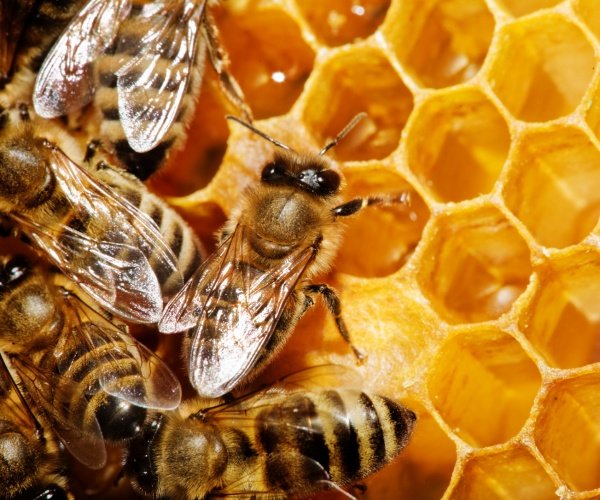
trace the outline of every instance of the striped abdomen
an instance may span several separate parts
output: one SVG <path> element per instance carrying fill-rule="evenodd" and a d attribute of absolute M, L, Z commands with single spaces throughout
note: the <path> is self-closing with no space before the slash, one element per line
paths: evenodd
<path fill-rule="evenodd" d="M 185 33 L 185 21 L 183 15 L 184 0 L 172 2 L 170 6 L 153 16 L 157 19 L 174 13 L 173 24 L 178 24 L 177 29 L 170 30 L 167 35 L 161 35 L 148 41 L 144 39 L 155 25 L 152 17 L 142 16 L 142 7 L 149 2 L 142 0 L 133 0 L 130 14 L 120 25 L 119 34 L 112 47 L 97 61 L 98 80 L 95 98 L 95 104 L 101 111 L 103 118 L 100 131 L 112 150 L 128 171 L 142 180 L 146 179 L 162 165 L 172 149 L 181 145 L 186 135 L 187 126 L 192 118 L 203 74 L 206 51 L 201 25 L 197 26 L 198 32 L 195 42 L 196 46 L 194 60 L 191 65 L 189 59 L 185 55 L 175 67 L 171 64 L 176 56 L 182 56 L 177 51 L 180 41 L 171 37 Z M 152 85 L 139 94 L 139 101 L 127 102 L 134 109 L 137 116 L 139 110 L 143 116 L 129 126 L 142 128 L 151 127 L 162 118 L 168 107 L 156 105 L 148 108 L 148 97 L 156 98 L 160 102 L 166 96 L 180 90 L 171 83 L 165 86 L 165 79 L 177 71 L 184 72 L 189 71 L 189 80 L 179 107 L 167 132 L 151 150 L 144 152 L 136 152 L 131 148 L 122 126 L 123 114 L 119 109 L 117 83 L 117 72 L 150 44 L 158 58 L 153 68 Z M 138 74 L 128 74 L 130 80 L 137 78 Z M 198 0 L 198 6 L 204 0 Z"/>
<path fill-rule="evenodd" d="M 328 488 L 327 484 L 322 482 L 328 480 L 343 487 L 361 480 L 385 466 L 402 450 L 409 440 L 416 418 L 413 412 L 393 401 L 384 397 L 351 390 L 330 390 L 312 394 L 293 394 L 282 403 L 266 409 L 257 416 L 252 436 L 248 436 L 255 444 L 255 450 L 263 459 L 259 474 L 263 475 L 266 491 L 283 493 L 287 495 L 316 492 Z"/>
<path fill-rule="evenodd" d="M 177 259 L 185 282 L 189 279 L 206 257 L 207 252 L 190 227 L 177 212 L 158 197 L 149 191 L 139 180 L 127 173 L 111 168 L 104 162 L 100 162 L 94 167 L 90 167 L 92 175 L 107 185 L 123 197 L 141 212 L 149 216 L 158 226 L 159 231 Z M 163 292 L 168 295 L 176 293 L 178 289 L 168 286 L 170 276 L 156 272 L 159 283 L 163 286 Z M 160 270 L 160 266 L 153 265 L 154 269 Z"/>
<path fill-rule="evenodd" d="M 72 391 L 69 387 L 63 391 L 58 387 L 55 394 L 70 394 L 71 398 L 67 405 L 55 404 L 54 409 L 58 412 L 64 412 L 63 418 L 71 423 L 75 428 L 85 430 L 93 426 L 92 422 L 96 419 L 100 426 L 104 438 L 118 441 L 130 438 L 138 433 L 146 416 L 146 410 L 109 394 L 111 387 L 128 387 L 132 393 L 141 393 L 145 390 L 142 376 L 139 371 L 139 363 L 128 350 L 128 346 L 125 342 L 112 339 L 107 340 L 98 335 L 93 335 L 94 347 L 90 350 L 76 339 L 68 340 L 70 335 L 63 332 L 64 344 L 60 358 L 56 358 L 54 351 L 47 352 L 40 360 L 38 365 L 40 369 L 60 375 L 59 383 L 69 384 L 75 382 L 86 388 L 84 392 Z M 94 329 L 90 323 L 82 327 Z M 104 387 L 99 383 L 104 379 Z M 77 421 L 71 420 L 78 417 Z"/>

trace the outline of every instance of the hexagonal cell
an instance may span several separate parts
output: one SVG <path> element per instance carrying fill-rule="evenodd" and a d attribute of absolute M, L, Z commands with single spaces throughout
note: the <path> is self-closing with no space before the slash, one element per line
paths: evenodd
<path fill-rule="evenodd" d="M 536 271 L 539 276 L 539 285 L 531 303 L 519 320 L 519 327 L 550 366 L 562 368 L 573 368 L 600 361 L 600 289 L 600 254 L 597 249 L 586 246 L 571 254 L 554 258 L 552 262 L 539 267 Z"/>
<path fill-rule="evenodd" d="M 491 191 L 501 171 L 507 157 L 510 144 L 510 136 L 507 124 L 494 105 L 478 89 L 457 89 L 433 96 L 416 109 L 408 129 L 406 139 L 409 166 L 421 181 L 423 187 L 431 192 L 432 196 L 443 202 L 467 200 Z"/>
<path fill-rule="evenodd" d="M 324 144 L 339 133 L 358 112 L 368 112 L 368 117 L 358 124 L 328 155 L 341 161 L 356 160 L 383 159 L 398 147 L 401 133 L 413 108 L 413 99 L 411 94 L 382 52 L 369 48 L 361 48 L 339 54 L 323 64 L 320 73 L 309 90 L 303 115 L 304 122 L 320 144 Z"/>
<path fill-rule="evenodd" d="M 593 32 L 596 37 L 600 40 L 600 9 L 597 0 L 572 0 L 572 5 L 575 12 L 581 19 Z"/>
<path fill-rule="evenodd" d="M 515 16 L 523 16 L 541 9 L 554 7 L 565 0 L 497 0 L 500 6 L 504 6 L 506 10 Z"/>
<path fill-rule="evenodd" d="M 554 127 L 541 131 L 537 131 L 524 137 L 513 163 L 513 168 L 504 186 L 503 195 L 507 206 L 527 227 L 539 244 L 549 247 L 561 248 L 579 243 L 592 231 L 598 222 L 600 211 L 600 151 L 580 129 L 569 127 Z"/>
<path fill-rule="evenodd" d="M 282 11 L 275 8 L 266 8 L 246 11 L 233 15 L 223 8 L 217 11 L 216 17 L 221 33 L 224 45 L 229 53 L 231 61 L 231 71 L 240 84 L 256 119 L 262 119 L 287 113 L 303 91 L 305 82 L 312 71 L 314 60 L 314 52 L 303 39 L 299 28 L 293 19 Z"/>
<path fill-rule="evenodd" d="M 411 201 L 409 206 L 399 205 L 384 207 L 372 207 L 366 208 L 356 215 L 343 221 L 347 226 L 343 244 L 338 254 L 335 266 L 337 271 L 356 276 L 369 277 L 378 277 L 390 275 L 402 267 L 413 252 L 421 237 L 423 228 L 429 217 L 429 211 L 423 200 L 404 179 L 389 170 L 380 167 L 344 169 L 347 185 L 343 195 L 345 200 L 363 196 L 383 194 L 398 194 L 406 191 L 410 191 Z"/>
<path fill-rule="evenodd" d="M 364 500 L 374 500 L 400 498 L 404 499 L 437 500 L 443 497 L 444 493 L 450 482 L 457 457 L 456 446 L 442 430 L 432 416 L 411 401 L 405 402 L 418 416 L 418 424 L 408 445 L 398 459 L 367 481 L 368 488 L 364 496 L 359 497 Z"/>
<path fill-rule="evenodd" d="M 392 0 L 330 0 L 326 2 L 319 0 L 299 0 L 295 3 L 320 42 L 330 46 L 336 46 L 341 45 L 365 38 L 372 34 L 383 21 Z"/>
<path fill-rule="evenodd" d="M 495 26 L 494 18 L 483 0 L 408 0 L 397 4 L 392 9 L 382 30 L 404 68 L 410 73 L 420 86 L 435 88 L 441 88 L 462 83 L 469 80 L 478 73 L 490 47 Z"/>
<path fill-rule="evenodd" d="M 490 66 L 487 75 L 493 75 L 488 78 L 492 89 L 515 117 L 521 120 L 531 122 L 543 122 L 567 115 L 574 111 L 580 102 L 592 78 L 596 64 L 596 59 L 593 48 L 578 27 L 558 14 L 546 14 L 516 21 L 505 25 L 499 33 L 499 50 Z"/>
<path fill-rule="evenodd" d="M 183 149 L 174 152 L 170 157 L 165 167 L 161 169 L 159 174 L 151 177 L 148 183 L 153 190 L 164 196 L 185 196 L 195 192 L 207 186 L 216 173 L 223 159 L 227 146 L 229 135 L 229 129 L 225 117 L 227 113 L 222 103 L 215 96 L 213 89 L 204 84 L 196 108 L 195 115 L 188 130 L 188 139 Z"/>
<path fill-rule="evenodd" d="M 472 446 L 481 447 L 502 443 L 516 435 L 526 421 L 541 383 L 540 374 L 536 366 L 516 340 L 506 333 L 491 329 L 483 329 L 474 331 L 462 332 L 452 337 L 443 345 L 431 364 L 432 370 L 428 386 L 431 400 L 440 415 L 460 438 Z"/>
<path fill-rule="evenodd" d="M 556 487 L 551 479 L 527 448 L 523 446 L 518 446 L 509 450 L 496 453 L 473 457 L 465 464 L 463 474 L 447 498 L 454 500 L 496 499 L 501 500 L 547 500 L 556 499 Z"/>
<path fill-rule="evenodd" d="M 499 317 L 510 310 L 513 303 L 527 287 L 531 273 L 530 252 L 525 242 L 517 231 L 497 209 L 492 207 L 470 207 L 456 213 L 442 214 L 436 221 L 430 237 L 420 256 L 421 265 L 417 278 L 423 293 L 430 299 L 431 305 L 443 319 L 452 324 L 488 321 Z"/>
<path fill-rule="evenodd" d="M 541 404 L 541 411 L 536 421 L 534 433 L 535 442 L 540 452 L 572 491 L 584 491 L 600 488 L 600 415 L 600 401 L 598 394 L 600 383 L 600 373 L 591 373 L 574 378 L 558 381 L 553 384 Z"/>

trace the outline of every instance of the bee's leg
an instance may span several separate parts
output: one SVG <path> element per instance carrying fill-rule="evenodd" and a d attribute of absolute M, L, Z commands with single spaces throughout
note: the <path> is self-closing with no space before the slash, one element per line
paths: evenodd
<path fill-rule="evenodd" d="M 392 195 L 388 196 L 384 195 L 369 196 L 362 198 L 356 198 L 334 208 L 333 212 L 335 216 L 342 217 L 349 216 L 354 214 L 366 207 L 375 205 L 384 206 L 389 206 L 399 204 L 410 206 L 410 192 L 406 191 L 396 195 Z"/>
<path fill-rule="evenodd" d="M 349 333 L 341 314 L 341 303 L 336 291 L 326 284 L 315 284 L 307 286 L 303 291 L 308 296 L 318 294 L 322 296 L 327 308 L 334 317 L 337 328 L 343 339 L 347 342 L 357 359 L 358 364 L 363 364 L 367 357 L 361 353 L 351 342 Z"/>
<path fill-rule="evenodd" d="M 98 149 L 100 148 L 101 144 L 99 140 L 93 140 L 88 143 L 83 161 L 86 163 L 91 163 L 94 159 L 98 153 Z"/>
<path fill-rule="evenodd" d="M 245 120 L 250 123 L 253 121 L 252 113 L 246 101 L 242 91 L 238 83 L 229 71 L 230 60 L 227 54 L 221 45 L 218 30 L 209 12 L 205 10 L 203 18 L 204 31 L 206 36 L 208 49 L 207 50 L 211 63 L 219 77 L 219 82 L 221 89 L 230 102 L 234 104 L 243 115 Z"/>

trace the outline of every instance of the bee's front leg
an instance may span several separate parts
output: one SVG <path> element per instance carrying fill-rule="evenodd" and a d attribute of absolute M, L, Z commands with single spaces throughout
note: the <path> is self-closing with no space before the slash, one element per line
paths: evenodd
<path fill-rule="evenodd" d="M 338 295 L 336 291 L 328 285 L 324 284 L 314 284 L 306 286 L 303 290 L 307 297 L 313 296 L 317 294 L 321 295 L 329 312 L 333 315 L 338 330 L 342 337 L 348 344 L 357 359 L 357 364 L 362 364 L 366 361 L 367 357 L 360 352 L 351 342 L 349 333 L 341 314 L 341 303 Z"/>
<path fill-rule="evenodd" d="M 381 195 L 369 196 L 362 198 L 356 198 L 334 208 L 333 212 L 336 217 L 340 217 L 351 216 L 368 206 L 378 205 L 379 206 L 389 206 L 399 204 L 410 206 L 410 192 L 406 191 L 396 195 Z"/>

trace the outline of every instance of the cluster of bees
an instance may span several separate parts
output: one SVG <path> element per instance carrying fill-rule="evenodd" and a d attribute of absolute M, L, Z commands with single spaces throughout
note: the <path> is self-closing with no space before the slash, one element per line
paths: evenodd
<path fill-rule="evenodd" d="M 408 442 L 416 419 L 414 413 L 395 401 L 359 390 L 356 372 L 335 365 L 304 369 L 251 393 L 237 389 L 267 366 L 290 335 L 300 317 L 321 296 L 359 362 L 364 357 L 350 341 L 335 290 L 312 279 L 328 269 L 342 238 L 339 218 L 350 216 L 368 205 L 409 204 L 405 192 L 395 197 L 376 196 L 341 202 L 341 176 L 323 157 L 360 119 L 360 115 L 315 156 L 302 155 L 254 128 L 240 89 L 227 70 L 227 61 L 209 12 L 210 2 L 199 0 L 17 0 L 3 2 L 0 16 L 0 222 L 4 233 L 20 235 L 41 256 L 0 255 L 0 482 L 4 498 L 70 499 L 66 453 L 90 468 L 99 469 L 107 462 L 106 442 L 118 442 L 126 449 L 121 480 L 129 480 L 140 495 L 162 498 L 285 498 L 334 489 L 354 498 L 346 489 L 390 462 Z M 218 236 L 218 248 L 210 257 L 185 221 L 142 184 L 185 139 L 185 129 L 195 106 L 206 58 L 216 70 L 222 90 L 242 117 L 233 119 L 270 141 L 279 151 L 262 170 L 260 180 L 246 190 Z M 183 403 L 179 380 L 159 357 L 129 334 L 129 323 L 155 325 L 161 333 L 183 332 L 183 358 L 197 397 Z"/>

